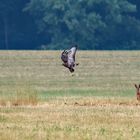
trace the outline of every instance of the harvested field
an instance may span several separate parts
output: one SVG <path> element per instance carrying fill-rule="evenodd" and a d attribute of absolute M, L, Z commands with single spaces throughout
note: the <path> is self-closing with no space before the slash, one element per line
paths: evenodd
<path fill-rule="evenodd" d="M 77 54 L 77 62 L 79 62 L 79 66 L 77 66 L 74 74 L 69 73 L 67 69 L 61 66 L 60 51 L 1 51 L 0 54 L 0 134 L 1 140 L 5 140 L 9 139 L 14 140 L 54 140 L 59 139 L 74 140 L 72 139 L 81 140 L 106 140 L 110 139 L 117 140 L 138 140 L 140 137 L 140 102 L 136 100 L 136 93 L 134 85 L 140 83 L 140 51 L 79 51 Z"/>

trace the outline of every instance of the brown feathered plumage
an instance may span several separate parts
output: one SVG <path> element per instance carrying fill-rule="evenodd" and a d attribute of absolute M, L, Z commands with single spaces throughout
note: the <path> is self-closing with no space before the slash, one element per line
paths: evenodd
<path fill-rule="evenodd" d="M 61 58 L 63 62 L 63 66 L 67 67 L 70 71 L 70 72 L 74 72 L 74 69 L 75 65 L 79 65 L 75 63 L 75 57 L 77 49 L 77 45 L 73 45 L 75 46 L 71 46 L 73 47 L 69 50 L 64 50 L 61 55 Z"/>

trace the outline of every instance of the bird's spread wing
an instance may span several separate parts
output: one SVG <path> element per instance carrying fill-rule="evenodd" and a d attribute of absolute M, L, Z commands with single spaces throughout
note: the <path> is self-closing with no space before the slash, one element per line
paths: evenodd
<path fill-rule="evenodd" d="M 73 47 L 69 50 L 68 55 L 68 60 L 69 58 L 74 60 L 75 62 L 75 57 L 77 49 L 76 47 Z"/>
<path fill-rule="evenodd" d="M 61 55 L 61 60 L 65 63 L 69 62 L 68 61 L 68 51 L 64 50 Z"/>

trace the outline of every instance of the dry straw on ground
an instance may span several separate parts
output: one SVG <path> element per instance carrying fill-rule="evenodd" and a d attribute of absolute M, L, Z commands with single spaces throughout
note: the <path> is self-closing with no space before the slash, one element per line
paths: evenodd
<path fill-rule="evenodd" d="M 138 140 L 140 137 L 140 103 L 136 99 L 136 93 L 133 83 L 140 83 L 140 52 L 138 51 L 93 51 L 79 51 L 77 54 L 77 61 L 80 65 L 77 67 L 73 77 L 66 69 L 61 66 L 60 51 L 1 51 L 0 54 L 0 127 L 0 139 L 5 140 L 9 139 L 14 140 L 54 140 L 59 139 L 66 140 L 107 140 L 111 139 L 116 140 Z"/>

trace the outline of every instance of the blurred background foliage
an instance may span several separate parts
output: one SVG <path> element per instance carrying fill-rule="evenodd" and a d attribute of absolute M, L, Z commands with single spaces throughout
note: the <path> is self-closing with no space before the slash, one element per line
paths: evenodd
<path fill-rule="evenodd" d="M 1 0 L 0 3 L 0 49 L 62 49 L 66 48 L 72 44 L 77 43 L 80 49 L 87 50 L 140 50 L 140 0 L 23 0 Z"/>

